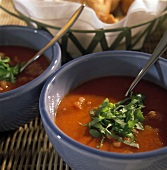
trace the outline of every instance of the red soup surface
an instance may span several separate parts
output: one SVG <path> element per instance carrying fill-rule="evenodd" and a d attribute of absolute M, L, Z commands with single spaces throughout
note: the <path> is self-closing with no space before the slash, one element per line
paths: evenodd
<path fill-rule="evenodd" d="M 105 77 L 97 79 L 84 83 L 71 91 L 63 98 L 58 107 L 56 111 L 55 123 L 63 132 L 72 138 L 81 143 L 89 146 L 95 148 L 99 143 L 102 139 L 92 137 L 89 133 L 89 127 L 82 126 L 80 123 L 86 124 L 91 121 L 90 115 L 90 111 L 92 108 L 97 107 L 103 102 L 105 98 L 109 98 L 110 102 L 115 103 L 124 99 L 125 97 L 125 93 L 134 78 L 129 77 L 115 76 L 110 77 Z M 145 107 L 142 111 L 145 118 L 144 123 L 144 131 L 139 131 L 136 135 L 136 140 L 140 147 L 136 148 L 126 145 L 122 143 L 118 143 L 112 139 L 105 139 L 103 145 L 100 149 L 106 151 L 124 153 L 130 153 L 143 152 L 157 149 L 163 147 L 167 145 L 167 137 L 166 133 L 167 129 L 166 123 L 167 117 L 167 108 L 166 110 L 167 102 L 167 90 L 152 83 L 144 80 L 141 80 L 134 90 L 133 93 L 141 93 L 145 95 L 144 103 Z"/>
<path fill-rule="evenodd" d="M 49 66 L 50 62 L 47 58 L 43 55 L 26 68 L 23 72 L 19 73 L 16 77 L 16 82 L 14 83 L 6 82 L 2 80 L 1 82 L 0 80 L 0 93 L 8 91 L 14 89 L 27 83 L 39 76 L 45 69 Z M 13 66 L 20 63 L 28 61 L 31 58 L 38 52 L 34 50 L 26 47 L 18 46 L 0 46 L 0 53 L 4 53 L 4 55 L 10 57 L 11 60 L 10 65 Z"/>

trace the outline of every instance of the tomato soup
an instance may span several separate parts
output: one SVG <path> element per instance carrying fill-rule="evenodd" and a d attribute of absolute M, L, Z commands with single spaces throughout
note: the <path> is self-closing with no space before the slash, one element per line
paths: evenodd
<path fill-rule="evenodd" d="M 63 132 L 75 140 L 81 143 L 89 146 L 94 148 L 98 145 L 102 138 L 96 138 L 92 137 L 89 133 L 89 127 L 83 126 L 79 123 L 86 124 L 91 121 L 90 112 L 91 109 L 99 106 L 103 102 L 105 98 L 109 98 L 111 102 L 115 103 L 124 99 L 126 90 L 127 90 L 134 78 L 130 77 L 116 76 L 109 77 L 100 78 L 86 82 L 74 89 L 65 96 L 60 103 L 56 111 L 55 123 Z M 99 149 L 112 152 L 126 153 L 130 153 L 143 152 L 157 149 L 163 147 L 167 145 L 167 137 L 166 133 L 167 129 L 166 123 L 167 117 L 167 111 L 166 107 L 167 103 L 167 90 L 157 85 L 145 80 L 141 80 L 135 88 L 133 92 L 136 93 L 141 93 L 145 95 L 143 114 L 145 119 L 143 123 L 144 129 L 135 134 L 136 140 L 139 144 L 140 148 L 135 148 L 116 141 L 115 140 L 106 138 L 103 144 Z"/>
<path fill-rule="evenodd" d="M 16 82 L 14 83 L 7 82 L 2 80 L 0 80 L 0 93 L 8 91 L 14 89 L 23 85 L 36 78 L 37 77 L 49 66 L 50 62 L 47 58 L 43 55 L 26 68 L 23 72 L 19 73 L 16 77 Z M 9 57 L 11 60 L 10 64 L 11 66 L 15 66 L 17 64 L 28 61 L 31 58 L 38 52 L 34 50 L 26 47 L 16 46 L 0 46 L 0 52 Z"/>

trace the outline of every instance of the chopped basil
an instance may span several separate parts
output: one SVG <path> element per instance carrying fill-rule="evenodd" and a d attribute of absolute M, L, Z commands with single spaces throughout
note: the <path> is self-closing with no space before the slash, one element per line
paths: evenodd
<path fill-rule="evenodd" d="M 20 66 L 18 65 L 13 66 L 13 67 L 9 65 L 10 59 L 8 56 L 2 57 L 0 52 L 0 80 L 3 80 L 8 81 L 12 83 L 15 83 L 16 77 L 15 77 L 19 72 Z"/>
<path fill-rule="evenodd" d="M 144 95 L 131 93 L 129 97 L 117 103 L 111 103 L 107 97 L 103 102 L 98 108 L 97 110 L 92 110 L 90 111 L 90 115 L 92 120 L 87 124 L 81 124 L 84 126 L 88 126 L 90 135 L 91 135 L 96 138 L 101 137 L 102 139 L 98 147 L 98 148 L 102 146 L 105 138 L 107 137 L 109 138 L 113 138 L 118 141 L 130 146 L 134 147 L 139 148 L 139 145 L 135 140 L 134 130 L 144 130 L 143 125 L 144 117 L 142 111 L 144 107 L 143 103 L 144 97 Z"/>

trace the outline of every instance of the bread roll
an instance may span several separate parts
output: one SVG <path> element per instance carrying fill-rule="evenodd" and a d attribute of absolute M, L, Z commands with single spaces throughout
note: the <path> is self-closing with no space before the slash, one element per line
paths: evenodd
<path fill-rule="evenodd" d="M 133 2 L 135 0 L 122 0 L 120 6 L 121 4 L 121 10 L 124 15 L 126 15 L 128 11 L 130 6 Z"/>
<path fill-rule="evenodd" d="M 112 3 L 110 11 L 112 14 L 114 12 L 119 8 L 120 4 L 120 0 L 112 0 Z"/>
<path fill-rule="evenodd" d="M 96 13 L 97 16 L 102 22 L 111 24 L 112 23 L 118 22 L 120 20 L 126 15 L 129 8 L 131 4 L 134 0 L 69 0 L 73 2 L 78 2 L 84 4 L 89 7 L 93 9 Z M 119 13 L 118 17 L 116 14 L 116 13 Z M 120 12 L 120 11 L 122 12 L 120 16 Z M 115 14 L 116 16 L 114 16 Z"/>
<path fill-rule="evenodd" d="M 111 6 L 112 2 L 112 0 L 78 0 L 78 2 L 79 2 L 86 5 L 87 6 L 93 9 L 94 9 L 95 12 L 99 15 L 106 15 L 110 13 Z M 75 0 L 74 0 L 75 2 L 77 1 Z"/>

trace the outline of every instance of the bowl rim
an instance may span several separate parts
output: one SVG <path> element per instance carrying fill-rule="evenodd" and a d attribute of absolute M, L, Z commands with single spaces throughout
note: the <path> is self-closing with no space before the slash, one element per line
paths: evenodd
<path fill-rule="evenodd" d="M 49 65 L 45 71 L 37 77 L 31 81 L 19 87 L 6 92 L 0 93 L 0 101 L 6 99 L 6 98 L 10 98 L 21 95 L 31 89 L 35 87 L 39 84 L 46 80 L 47 76 L 51 74 L 53 72 L 53 68 L 57 67 L 55 66 L 61 64 L 61 50 L 59 45 L 56 41 L 56 43 L 52 45 L 52 51 L 56 51 L 57 55 L 53 55 L 53 57 Z M 49 33 L 43 30 L 33 28 L 25 26 L 13 25 L 3 25 L 1 26 L 0 27 L 0 31 L 5 30 L 3 29 L 10 31 L 23 31 L 37 34 L 45 38 L 49 41 L 54 37 Z"/>
<path fill-rule="evenodd" d="M 107 158 L 119 159 L 124 160 L 130 160 L 145 159 L 161 155 L 161 156 L 167 153 L 167 146 L 155 150 L 137 153 L 128 154 L 122 153 L 118 153 L 105 151 L 96 149 L 83 144 L 78 142 L 71 138 L 58 128 L 50 118 L 45 108 L 45 100 L 47 96 L 47 92 L 51 85 L 54 80 L 61 70 L 65 70 L 72 66 L 85 60 L 89 60 L 92 56 L 92 58 L 96 56 L 100 57 L 100 55 L 121 54 L 128 54 L 130 58 L 131 57 L 135 57 L 136 54 L 141 55 L 141 58 L 145 59 L 149 59 L 150 55 L 150 54 L 142 52 L 132 51 L 119 50 L 115 50 L 113 51 L 97 52 L 89 54 L 83 56 L 70 61 L 62 66 L 51 76 L 49 78 L 45 83 L 42 90 L 40 95 L 39 104 L 40 113 L 45 129 L 45 125 L 47 125 L 49 129 L 49 130 L 57 139 L 58 135 L 65 143 L 69 143 L 73 147 L 75 147 L 85 152 L 89 152 L 89 154 L 91 154 L 101 156 Z M 164 58 L 160 57 L 158 62 L 167 62 Z"/>

